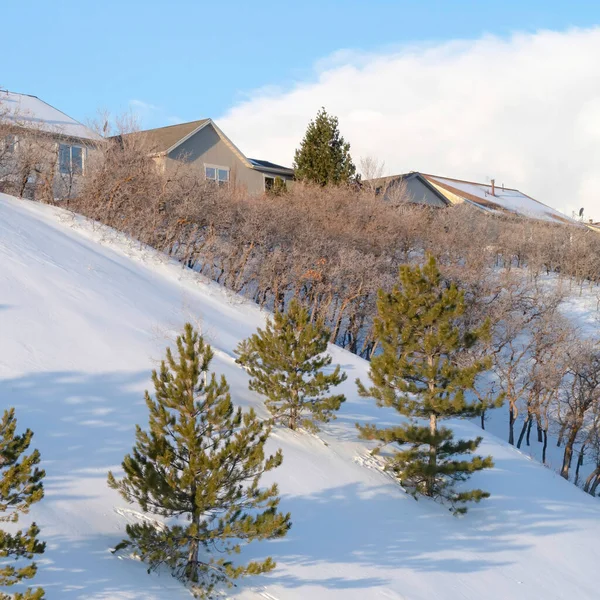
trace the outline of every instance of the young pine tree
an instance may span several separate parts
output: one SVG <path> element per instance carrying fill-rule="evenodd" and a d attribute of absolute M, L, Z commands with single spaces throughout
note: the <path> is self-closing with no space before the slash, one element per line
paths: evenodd
<path fill-rule="evenodd" d="M 287 312 L 276 312 L 273 320 L 269 319 L 264 330 L 260 329 L 248 339 L 241 342 L 236 350 L 237 362 L 246 368 L 251 377 L 249 384 L 250 389 L 266 396 L 265 404 L 276 420 L 294 430 L 302 426 L 311 431 L 318 431 L 317 422 L 326 422 L 335 418 L 335 413 L 346 399 L 343 394 L 327 395 L 330 388 L 343 382 L 347 378 L 338 365 L 332 373 L 326 374 L 322 371 L 332 363 L 331 355 L 325 354 L 330 333 L 320 318 L 311 324 L 309 312 L 294 298 L 290 303 Z"/>
<path fill-rule="evenodd" d="M 352 161 L 350 154 L 350 146 L 340 134 L 337 117 L 328 115 L 325 109 L 321 108 L 314 121 L 310 122 L 299 149 L 295 151 L 294 165 L 295 177 L 299 180 L 311 182 L 324 186 L 330 184 L 338 185 L 351 182 L 355 179 L 356 168 Z"/>
<path fill-rule="evenodd" d="M 27 514 L 31 505 L 41 500 L 44 494 L 42 480 L 46 473 L 37 467 L 40 461 L 38 449 L 26 455 L 33 436 L 32 431 L 28 429 L 21 435 L 16 434 L 17 422 L 14 409 L 5 410 L 0 424 L 0 523 L 5 522 L 17 523 L 20 514 Z M 38 541 L 39 528 L 33 522 L 28 529 L 9 533 L 0 528 L 0 588 L 10 588 L 33 578 L 38 570 L 34 562 L 23 564 L 22 560 L 30 561 L 35 555 L 44 553 L 45 543 Z M 45 597 L 42 587 L 35 590 L 28 589 L 24 592 L 10 593 L 0 591 L 0 599 L 29 600 L 40 600 Z"/>
<path fill-rule="evenodd" d="M 165 564 L 176 577 L 189 584 L 196 598 L 210 598 L 218 583 L 232 584 L 232 580 L 240 576 L 264 573 L 276 568 L 272 558 L 235 566 L 224 557 L 240 551 L 242 545 L 252 541 L 283 537 L 290 527 L 290 515 L 278 512 L 278 490 L 275 484 L 268 488 L 259 487 L 261 475 L 282 464 L 281 450 L 265 459 L 264 447 L 271 427 L 260 421 L 252 410 L 244 414 L 233 406 L 225 378 L 218 379 L 208 372 L 213 352 L 190 324 L 186 324 L 184 334 L 177 338 L 177 357 L 168 349 L 159 371 L 152 374 L 155 393 L 154 400 L 146 391 L 146 401 L 149 411 L 149 427 L 147 431 L 138 426 L 132 455 L 127 455 L 122 464 L 125 476 L 119 481 L 109 472 L 107 482 L 129 502 L 137 502 L 143 511 L 177 519 L 163 524 L 146 522 L 126 526 L 128 538 L 116 548 L 131 547 L 140 558 L 149 564 L 149 572 Z"/>
<path fill-rule="evenodd" d="M 383 445 L 395 443 L 401 445 L 387 459 L 387 466 L 409 492 L 449 501 L 455 514 L 467 512 L 464 503 L 484 499 L 490 495 L 482 490 L 457 491 L 454 483 L 466 480 L 473 472 L 493 466 L 491 457 L 469 456 L 478 448 L 482 438 L 455 441 L 451 429 L 439 426 L 439 421 L 448 418 L 476 416 L 486 408 L 476 399 L 468 400 L 466 394 L 473 388 L 476 377 L 491 366 L 486 356 L 465 361 L 465 351 L 490 332 L 487 324 L 477 330 L 465 331 L 459 325 L 464 309 L 464 294 L 453 285 L 446 287 L 443 283 L 435 260 L 431 255 L 423 268 L 404 266 L 400 268 L 400 281 L 390 294 L 380 291 L 375 331 L 382 351 L 372 359 L 370 369 L 372 386 L 368 389 L 357 379 L 360 396 L 375 398 L 379 406 L 391 407 L 407 418 L 407 422 L 389 428 L 379 428 L 373 425 L 357 426 L 363 439 L 376 440 Z"/>

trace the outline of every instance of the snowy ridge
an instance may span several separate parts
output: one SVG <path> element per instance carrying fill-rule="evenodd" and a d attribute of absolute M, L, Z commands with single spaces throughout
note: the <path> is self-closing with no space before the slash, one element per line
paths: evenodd
<path fill-rule="evenodd" d="M 127 521 L 141 517 L 105 484 L 108 469 L 116 470 L 134 440 L 134 423 L 147 424 L 142 392 L 149 384 L 150 371 L 185 320 L 197 321 L 215 350 L 214 370 L 227 376 L 235 402 L 266 414 L 257 396 L 247 390 L 247 376 L 232 360 L 235 344 L 265 322 L 262 311 L 162 257 L 58 209 L 0 196 L 0 397 L 4 406 L 15 405 L 20 428 L 31 427 L 46 470 L 46 498 L 31 510 L 48 545 L 35 582 L 46 587 L 48 599 L 73 600 L 190 600 L 190 593 L 167 573 L 147 575 L 144 565 L 126 556 L 116 557 L 110 551 L 122 538 Z M 493 497 L 472 508 L 465 518 L 456 518 L 438 504 L 412 498 L 384 473 L 363 442 L 356 440 L 354 422 L 393 421 L 397 417 L 356 396 L 354 378 L 367 379 L 368 363 L 334 346 L 331 354 L 349 375 L 342 387 L 348 398 L 338 417 L 317 436 L 277 429 L 269 444 L 283 449 L 284 463 L 264 482 L 277 481 L 282 495 L 281 509 L 292 513 L 293 526 L 286 539 L 254 544 L 244 551 L 244 557 L 272 555 L 279 567 L 269 576 L 244 580 L 222 597 L 243 600 L 475 600 L 592 599 L 598 596 L 595 570 L 600 558 L 600 503 L 490 434 L 485 433 L 481 453 L 492 453 L 497 467 L 474 477 L 473 484 L 490 491 Z M 455 423 L 456 433 L 471 437 L 482 432 L 470 422 Z"/>

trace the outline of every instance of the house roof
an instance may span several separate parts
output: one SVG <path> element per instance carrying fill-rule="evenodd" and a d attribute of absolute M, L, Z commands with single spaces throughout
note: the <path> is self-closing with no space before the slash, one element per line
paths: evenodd
<path fill-rule="evenodd" d="M 202 119 L 195 121 L 141 131 L 126 135 L 134 135 L 144 139 L 153 150 L 158 153 L 165 153 L 177 146 L 192 133 L 199 129 L 207 123 L 210 119 Z"/>
<path fill-rule="evenodd" d="M 67 137 L 98 141 L 102 138 L 91 129 L 35 96 L 0 90 L 0 117 L 8 120 L 20 127 L 35 129 Z"/>
<path fill-rule="evenodd" d="M 492 212 L 508 213 L 540 220 L 572 224 L 578 224 L 575 220 L 565 215 L 559 211 L 515 189 L 496 185 L 492 194 L 492 184 L 485 184 L 422 173 L 421 175 L 442 192 L 448 192 L 448 197 L 452 202 L 452 196 L 457 196 L 463 200 L 484 210 Z"/>
<path fill-rule="evenodd" d="M 382 187 L 386 187 L 395 183 L 415 179 L 419 181 L 435 195 L 444 205 L 448 206 L 450 203 L 447 197 L 442 193 L 433 185 L 419 172 L 411 172 L 403 174 L 376 178 L 371 180 L 367 180 L 369 184 L 376 188 Z"/>
<path fill-rule="evenodd" d="M 131 133 L 125 136 L 141 136 L 157 154 L 169 154 L 191 137 L 207 126 L 211 125 L 221 139 L 242 162 L 246 167 L 260 171 L 279 172 L 286 174 L 293 174 L 293 170 L 287 168 L 268 161 L 247 158 L 210 118 L 189 122 Z"/>
<path fill-rule="evenodd" d="M 251 163 L 252 167 L 258 170 L 272 172 L 281 172 L 286 174 L 293 175 L 293 169 L 276 164 L 269 161 L 262 160 L 250 158 L 247 159 Z"/>

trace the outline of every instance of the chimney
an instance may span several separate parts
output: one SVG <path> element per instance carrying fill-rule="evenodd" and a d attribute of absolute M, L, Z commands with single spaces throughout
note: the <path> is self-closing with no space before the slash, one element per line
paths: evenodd
<path fill-rule="evenodd" d="M 494 197 L 495 195 L 495 179 L 491 179 L 491 193 Z"/>

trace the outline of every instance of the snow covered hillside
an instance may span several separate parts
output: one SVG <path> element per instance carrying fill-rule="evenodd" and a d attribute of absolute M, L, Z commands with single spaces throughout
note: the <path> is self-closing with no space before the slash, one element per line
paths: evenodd
<path fill-rule="evenodd" d="M 104 229 L 80 222 L 61 210 L 0 195 L 0 397 L 3 407 L 15 405 L 20 429 L 31 427 L 46 470 L 46 498 L 31 510 L 48 545 L 35 582 L 46 588 L 48 598 L 64 600 L 178 600 L 192 597 L 169 573 L 147 575 L 143 564 L 109 552 L 122 539 L 126 522 L 136 519 L 136 511 L 105 485 L 107 470 L 116 470 L 134 442 L 134 425 L 148 422 L 142 394 L 153 368 L 186 319 L 199 323 L 216 352 L 213 368 L 228 377 L 235 402 L 265 412 L 258 397 L 247 390 L 247 375 L 234 364 L 232 349 L 264 321 L 261 310 L 153 253 L 108 237 Z M 397 418 L 355 395 L 354 379 L 367 379 L 368 363 L 340 349 L 332 348 L 334 359 L 349 374 L 342 390 L 349 396 L 337 421 L 325 427 L 319 437 L 277 429 L 270 443 L 283 449 L 284 465 L 270 474 L 280 485 L 282 510 L 292 512 L 293 527 L 285 539 L 249 545 L 244 556 L 273 556 L 279 566 L 270 576 L 245 580 L 225 596 L 239 600 L 477 600 L 590 599 L 599 597 L 595 570 L 600 560 L 600 502 L 487 433 L 481 451 L 495 456 L 495 469 L 477 474 L 472 483 L 491 492 L 492 498 L 471 509 L 465 518 L 456 518 L 439 505 L 425 500 L 415 501 L 379 469 L 355 434 L 354 422 Z M 481 433 L 474 424 L 458 422 L 455 430 L 470 437 Z"/>

